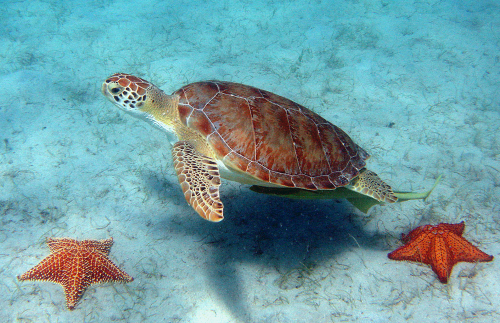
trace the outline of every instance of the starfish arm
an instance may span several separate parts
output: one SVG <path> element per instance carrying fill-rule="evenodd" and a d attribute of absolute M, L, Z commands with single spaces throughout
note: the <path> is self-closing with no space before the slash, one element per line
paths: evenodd
<path fill-rule="evenodd" d="M 424 225 L 426 226 L 421 226 L 416 228 L 412 230 L 407 234 L 402 234 L 402 238 L 401 238 L 404 243 L 407 243 L 416 238 L 424 232 L 431 225 Z"/>
<path fill-rule="evenodd" d="M 99 253 L 93 251 L 89 264 L 90 271 L 89 280 L 91 284 L 113 281 L 132 282 L 133 278 L 119 268 L 111 261 L 106 257 Z"/>
<path fill-rule="evenodd" d="M 493 260 L 493 256 L 487 254 L 482 251 L 464 238 L 460 236 L 452 234 L 448 234 L 446 237 L 446 241 L 453 255 L 454 259 L 458 262 L 487 262 Z"/>
<path fill-rule="evenodd" d="M 60 259 L 65 259 L 72 256 L 68 253 L 64 251 L 62 251 L 51 254 L 45 258 L 37 265 L 31 269 L 27 272 L 17 277 L 19 281 L 30 280 L 30 281 L 37 280 L 48 281 L 56 283 L 59 283 L 65 279 L 64 275 L 61 269 L 62 265 Z"/>
<path fill-rule="evenodd" d="M 465 228 L 465 224 L 463 220 L 462 222 L 461 222 L 457 224 L 444 223 L 440 223 L 437 227 L 438 227 L 444 231 L 449 231 L 453 233 L 458 236 L 462 236 L 463 233 Z"/>
<path fill-rule="evenodd" d="M 437 275 L 441 283 L 447 283 L 449 277 L 451 273 L 452 269 L 456 262 L 448 248 L 445 238 L 441 235 L 436 235 L 433 240 L 431 245 L 430 256 L 430 262 L 432 269 Z"/>
<path fill-rule="evenodd" d="M 108 255 L 110 251 L 110 249 L 113 244 L 113 239 L 111 236 L 111 238 L 100 240 L 84 240 L 80 242 L 81 246 L 90 250 L 96 250 L 104 254 L 104 255 Z"/>
<path fill-rule="evenodd" d="M 429 265 L 428 255 L 430 248 L 431 242 L 428 238 L 428 234 L 421 234 L 413 240 L 403 246 L 388 254 L 388 258 L 395 260 L 403 260 L 419 262 L 423 262 Z"/>
<path fill-rule="evenodd" d="M 68 238 L 47 238 L 46 241 L 47 245 L 48 245 L 51 252 L 57 252 L 57 251 L 65 249 L 65 250 L 69 249 L 73 249 L 78 247 L 78 241 Z"/>
<path fill-rule="evenodd" d="M 68 309 L 73 310 L 87 287 L 90 286 L 90 282 L 88 279 L 88 270 L 87 266 L 86 251 L 80 249 L 77 254 L 72 261 L 67 263 L 67 268 L 65 268 L 66 279 L 59 283 L 63 286 L 66 298 L 67 305 Z"/>

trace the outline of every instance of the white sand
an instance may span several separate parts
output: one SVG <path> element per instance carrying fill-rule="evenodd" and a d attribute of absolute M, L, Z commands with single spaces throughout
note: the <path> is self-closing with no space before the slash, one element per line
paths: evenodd
<path fill-rule="evenodd" d="M 423 224 L 467 222 L 464 236 L 490 255 L 499 256 L 500 172 L 500 54 L 500 8 L 497 1 L 420 1 L 404 6 L 398 1 L 295 1 L 291 2 L 219 1 L 208 4 L 188 2 L 126 4 L 118 2 L 3 1 L 0 52 L 0 216 L 0 322 L 141 322 L 443 322 L 448 321 L 489 322 L 500 320 L 499 262 L 455 265 L 448 285 L 441 284 L 428 266 L 389 260 L 386 254 L 400 245 L 399 235 Z M 173 172 L 168 143 L 162 133 L 119 111 L 100 94 L 100 84 L 111 72 L 137 73 L 170 93 L 186 83 L 207 79 L 238 81 L 269 90 L 304 104 L 346 131 L 355 141 L 373 155 L 368 166 L 398 190 L 425 190 L 441 173 L 445 177 L 428 200 L 374 207 L 367 217 L 344 201 L 297 201 L 259 195 L 238 183 L 223 182 L 222 191 L 226 219 L 217 225 L 203 220 L 186 204 Z M 50 254 L 44 240 L 52 236 L 85 239 L 115 238 L 110 258 L 136 279 L 131 283 L 91 286 L 73 312 L 67 311 L 61 286 L 45 282 L 17 282 L 15 278 Z"/>

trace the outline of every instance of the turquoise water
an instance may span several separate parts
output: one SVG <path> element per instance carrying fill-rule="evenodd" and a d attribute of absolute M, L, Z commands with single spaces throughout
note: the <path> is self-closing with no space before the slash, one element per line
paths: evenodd
<path fill-rule="evenodd" d="M 495 1 L 359 1 L 220 1 L 216 2 L 172 1 L 126 3 L 95 1 L 4 1 L 0 10 L 0 152 L 0 303 L 0 321 L 73 322 L 145 321 L 158 322 L 413 322 L 459 321 L 488 322 L 499 320 L 500 292 L 497 261 L 478 264 L 460 263 L 454 267 L 449 284 L 441 285 L 429 266 L 388 260 L 387 253 L 400 246 L 399 235 L 419 225 L 466 221 L 465 238 L 496 258 L 500 249 L 498 227 L 500 204 L 500 120 L 499 77 L 500 5 Z M 244 83 L 282 95 L 310 108 L 345 131 L 372 155 L 368 165 L 397 190 L 404 191 L 428 189 L 441 173 L 445 177 L 428 200 L 374 207 L 366 216 L 343 200 L 302 201 L 259 195 L 244 185 L 223 180 L 220 194 L 225 206 L 225 220 L 215 224 L 203 220 L 186 204 L 172 166 L 169 143 L 163 133 L 113 107 L 100 93 L 101 83 L 114 72 L 131 73 L 151 81 L 169 93 L 193 81 L 216 79 Z M 132 283 L 95 285 L 88 289 L 74 311 L 67 311 L 62 287 L 48 282 L 16 282 L 16 278 L 49 255 L 46 237 L 70 237 L 80 239 L 115 238 L 109 257 L 135 279 Z"/>

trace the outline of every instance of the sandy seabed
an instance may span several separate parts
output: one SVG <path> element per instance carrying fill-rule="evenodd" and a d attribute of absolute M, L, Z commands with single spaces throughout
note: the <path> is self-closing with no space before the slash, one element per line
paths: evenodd
<path fill-rule="evenodd" d="M 126 3 L 95 1 L 4 1 L 1 8 L 0 75 L 0 322 L 353 322 L 457 322 L 491 322 L 500 319 L 499 261 L 475 264 L 461 263 L 455 266 L 448 284 L 441 284 L 429 266 L 389 260 L 386 254 L 401 245 L 399 236 L 420 225 L 466 221 L 465 238 L 497 258 L 500 250 L 500 98 L 500 5 L 495 1 L 361 1 L 225 1 L 203 2 L 186 1 Z M 343 200 L 298 201 L 252 193 L 245 185 L 223 181 L 221 196 L 225 205 L 225 221 L 215 224 L 202 220 L 185 201 L 172 168 L 169 144 L 164 134 L 114 108 L 100 93 L 100 84 L 113 72 L 127 72 L 148 79 L 169 93 L 186 84 L 197 80 L 216 79 L 245 83 L 280 94 L 312 109 L 341 128 L 372 155 L 368 166 L 399 191 L 426 190 L 440 174 L 444 177 L 429 199 L 375 207 L 365 216 Z M 15 277 L 31 268 L 49 254 L 46 237 L 98 239 L 114 237 L 110 258 L 136 279 L 130 284 L 106 284 L 89 287 L 74 311 L 67 311 L 61 286 L 46 282 L 18 282 Z"/>

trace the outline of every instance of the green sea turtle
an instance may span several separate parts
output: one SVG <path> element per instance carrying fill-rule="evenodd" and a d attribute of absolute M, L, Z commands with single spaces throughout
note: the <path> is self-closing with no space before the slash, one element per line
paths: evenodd
<path fill-rule="evenodd" d="M 373 172 L 364 168 L 369 154 L 355 143 L 344 131 L 310 110 L 288 99 L 254 87 L 231 82 L 209 81 L 189 84 L 168 95 L 156 86 L 141 78 L 127 74 L 117 73 L 106 79 L 102 86 L 102 93 L 121 109 L 135 116 L 146 120 L 165 131 L 173 147 L 172 152 L 175 169 L 186 200 L 202 218 L 215 222 L 223 219 L 223 204 L 220 199 L 219 188 L 222 178 L 253 185 L 253 190 L 265 193 L 299 197 L 305 192 L 305 198 L 320 198 L 326 191 L 328 198 L 334 189 L 337 194 L 332 197 L 345 197 L 366 202 L 370 205 L 385 202 L 394 203 L 399 199 L 389 185 L 384 182 Z"/>

